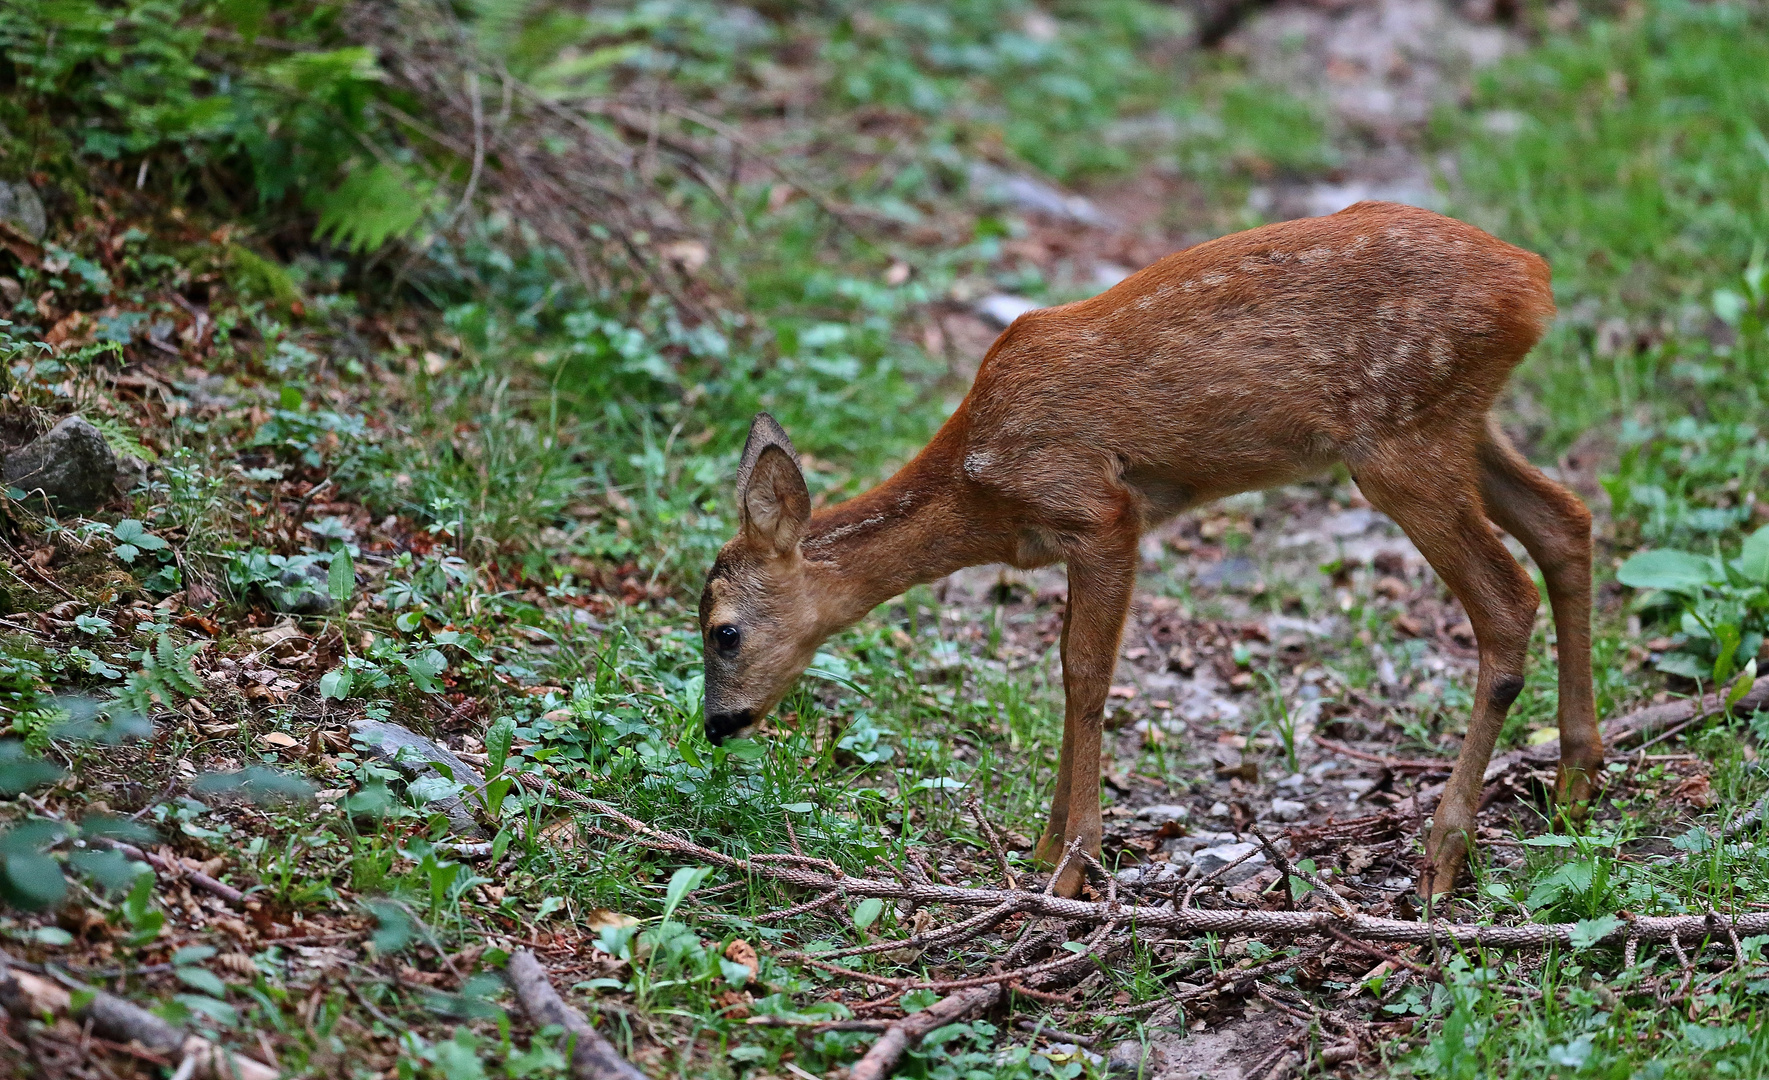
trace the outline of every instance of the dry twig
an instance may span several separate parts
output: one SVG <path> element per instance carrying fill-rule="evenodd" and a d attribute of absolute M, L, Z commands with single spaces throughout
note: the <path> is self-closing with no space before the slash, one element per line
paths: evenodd
<path fill-rule="evenodd" d="M 213 1077 L 217 1080 L 276 1080 L 280 1071 L 171 1025 L 154 1014 L 123 999 L 69 979 L 65 980 L 85 1001 L 76 1009 L 70 988 L 10 966 L 5 958 L 0 956 L 0 1005 L 20 1020 L 65 1016 L 89 1025 L 92 1033 L 121 1044 L 137 1043 L 149 1051 L 180 1063 L 176 1075 Z"/>
<path fill-rule="evenodd" d="M 644 1074 L 626 1060 L 606 1038 L 589 1023 L 582 1013 L 564 1002 L 552 985 L 546 970 L 529 950 L 523 948 L 511 955 L 506 967 L 506 978 L 525 1011 L 537 1027 L 558 1025 L 574 1038 L 571 1059 L 571 1071 L 578 1080 L 645 1080 Z"/>

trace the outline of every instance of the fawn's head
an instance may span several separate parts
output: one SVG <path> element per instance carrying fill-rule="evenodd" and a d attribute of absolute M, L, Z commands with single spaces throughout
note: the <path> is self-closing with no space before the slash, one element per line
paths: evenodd
<path fill-rule="evenodd" d="M 810 662 L 824 635 L 799 543 L 810 516 L 810 496 L 790 440 L 772 416 L 762 412 L 753 421 L 738 474 L 739 534 L 718 553 L 699 604 L 705 675 L 705 731 L 714 744 L 760 721 L 781 699 Z"/>

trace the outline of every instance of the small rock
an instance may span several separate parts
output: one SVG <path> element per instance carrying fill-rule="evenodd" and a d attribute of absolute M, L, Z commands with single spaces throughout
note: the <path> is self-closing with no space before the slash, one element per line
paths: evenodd
<path fill-rule="evenodd" d="M 1168 840 L 1163 844 L 1163 849 L 1172 852 L 1182 852 L 1189 858 L 1192 853 L 1199 850 L 1238 841 L 1233 833 L 1222 833 L 1207 831 L 1199 831 L 1189 835 Z"/>
<path fill-rule="evenodd" d="M 84 419 L 76 416 L 63 419 L 44 435 L 5 456 L 3 472 L 6 485 L 46 497 L 55 508 L 66 511 L 87 512 L 116 496 L 119 470 L 117 458 L 99 430 Z"/>
<path fill-rule="evenodd" d="M 41 242 L 47 230 L 47 216 L 41 200 L 34 189 L 27 182 L 0 182 L 0 220 L 11 225 L 33 242 Z"/>
<path fill-rule="evenodd" d="M 1188 857 L 1182 861 L 1172 861 L 1135 866 L 1118 871 L 1116 877 L 1122 883 L 1128 885 L 1154 885 L 1166 883 L 1178 879 L 1189 867 L 1190 861 Z"/>
<path fill-rule="evenodd" d="M 336 611 L 338 605 L 329 592 L 329 566 L 316 562 L 303 562 L 284 569 L 279 577 L 279 584 L 266 588 L 266 594 L 272 605 L 279 612 L 303 616 L 326 615 Z"/>
<path fill-rule="evenodd" d="M 1233 590 L 1250 588 L 1259 582 L 1259 574 L 1256 566 L 1250 558 L 1235 556 L 1208 564 L 1197 573 L 1194 580 L 1202 587 Z"/>
<path fill-rule="evenodd" d="M 1356 507 L 1338 513 L 1322 521 L 1322 531 L 1330 536 L 1342 538 L 1360 536 L 1369 530 L 1376 522 L 1374 511 L 1364 508 Z"/>
<path fill-rule="evenodd" d="M 1172 821 L 1181 821 L 1189 817 L 1189 808 L 1183 805 L 1175 804 L 1156 804 L 1140 808 L 1136 813 L 1138 818 L 1148 820 L 1157 824 L 1161 824 Z"/>
<path fill-rule="evenodd" d="M 1294 773 L 1276 782 L 1275 787 L 1296 792 L 1300 792 L 1306 780 L 1304 773 Z"/>
<path fill-rule="evenodd" d="M 1057 220 L 1095 227 L 1112 227 L 1116 222 L 1085 197 L 1067 194 L 1045 182 L 1028 176 L 1010 173 L 983 162 L 976 162 L 970 167 L 970 186 L 985 199 Z"/>
<path fill-rule="evenodd" d="M 1131 275 L 1133 271 L 1121 265 L 1105 262 L 1095 263 L 1092 276 L 1094 284 L 1102 288 L 1109 288 L 1116 285 Z"/>
<path fill-rule="evenodd" d="M 1116 1077 L 1124 1077 L 1133 1080 L 1152 1080 L 1159 1072 L 1161 1065 L 1161 1056 L 1156 1046 L 1134 1039 L 1119 1043 L 1110 1050 L 1106 1058 L 1108 1075 Z"/>
<path fill-rule="evenodd" d="M 1009 294 L 998 293 L 985 296 L 977 302 L 974 309 L 981 318 L 999 327 L 1005 328 L 1022 315 L 1030 311 L 1037 310 L 1041 305 L 1026 298 Z"/>
<path fill-rule="evenodd" d="M 1209 816 L 1217 818 L 1227 817 L 1230 813 L 1230 808 L 1226 802 L 1218 800 L 1211 807 L 1209 811 Z"/>
<path fill-rule="evenodd" d="M 1273 800 L 1271 807 L 1272 817 L 1279 821 L 1287 822 L 1300 820 L 1307 814 L 1307 807 L 1305 803 L 1288 799 L 1278 798 Z"/>
<path fill-rule="evenodd" d="M 466 785 L 461 794 L 483 796 L 485 779 L 478 771 L 444 748 L 400 725 L 361 718 L 350 723 L 355 741 L 376 758 L 398 770 L 409 783 L 430 777 L 447 778 L 438 764 L 445 766 L 455 782 Z M 429 801 L 425 808 L 444 814 L 455 834 L 485 838 L 488 834 L 480 826 L 472 811 L 458 794 Z"/>
<path fill-rule="evenodd" d="M 1226 883 L 1234 884 L 1253 876 L 1263 868 L 1265 856 L 1254 842 L 1244 842 L 1223 845 L 1198 851 L 1194 854 L 1192 863 L 1193 873 L 1200 876 L 1206 876 L 1251 853 L 1249 857 L 1224 876 Z"/>

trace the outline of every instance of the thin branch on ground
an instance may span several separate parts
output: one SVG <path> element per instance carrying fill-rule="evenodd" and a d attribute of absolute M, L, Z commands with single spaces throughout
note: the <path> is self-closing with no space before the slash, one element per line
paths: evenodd
<path fill-rule="evenodd" d="M 554 988 L 546 970 L 529 950 L 521 949 L 511 955 L 505 970 L 506 978 L 522 1007 L 537 1027 L 556 1025 L 564 1029 L 574 1040 L 571 1056 L 571 1072 L 578 1080 L 645 1080 L 644 1074 L 624 1058 L 613 1045 L 576 1009 L 567 1004 Z"/>
<path fill-rule="evenodd" d="M 224 1048 L 200 1036 L 182 1030 L 149 1011 L 113 995 L 66 978 L 67 985 L 19 970 L 0 957 L 0 1005 L 20 1020 L 63 1016 L 90 1025 L 90 1030 L 105 1039 L 124 1044 L 137 1043 L 149 1051 L 180 1063 L 175 1075 L 232 1080 L 277 1080 L 279 1070 Z M 79 994 L 82 1003 L 75 1006 L 75 993 Z"/>

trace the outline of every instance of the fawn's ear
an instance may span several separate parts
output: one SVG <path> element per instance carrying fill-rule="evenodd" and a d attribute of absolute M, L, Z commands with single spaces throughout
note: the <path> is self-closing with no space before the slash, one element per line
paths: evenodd
<path fill-rule="evenodd" d="M 796 547 L 810 515 L 810 496 L 790 440 L 778 423 L 766 413 L 759 413 L 753 421 L 738 474 L 738 499 L 742 532 L 747 542 L 777 555 L 786 554 Z"/>

